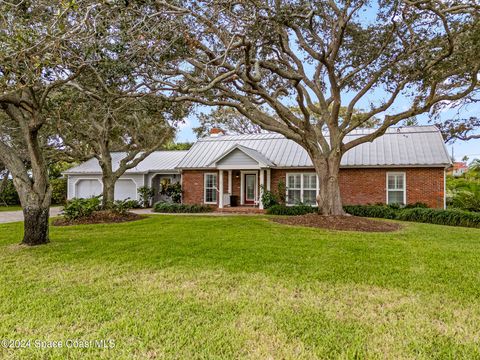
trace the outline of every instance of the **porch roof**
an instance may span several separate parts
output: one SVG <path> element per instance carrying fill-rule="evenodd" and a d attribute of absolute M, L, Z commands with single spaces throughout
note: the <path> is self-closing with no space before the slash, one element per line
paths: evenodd
<path fill-rule="evenodd" d="M 256 150 L 247 147 L 239 144 L 235 144 L 235 145 L 228 149 L 219 156 L 212 161 L 208 166 L 211 167 L 218 167 L 220 162 L 225 159 L 231 154 L 233 154 L 236 150 L 244 154 L 253 160 L 258 163 L 259 167 L 272 167 L 276 165 L 262 154 Z M 233 166 L 237 165 L 241 167 L 241 164 L 235 164 L 235 160 Z"/>

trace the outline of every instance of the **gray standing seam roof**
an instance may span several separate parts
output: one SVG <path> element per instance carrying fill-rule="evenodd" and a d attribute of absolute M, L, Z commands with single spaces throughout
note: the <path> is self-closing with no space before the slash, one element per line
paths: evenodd
<path fill-rule="evenodd" d="M 148 156 L 135 167 L 126 171 L 126 173 L 146 173 L 156 171 L 165 171 L 178 172 L 176 167 L 181 159 L 186 155 L 188 151 L 156 151 Z M 96 158 L 92 158 L 77 166 L 67 170 L 63 174 L 102 173 L 101 169 L 97 159 Z M 126 152 L 112 152 L 112 167 L 114 171 L 118 168 L 120 161 L 126 156 Z"/>
<path fill-rule="evenodd" d="M 388 129 L 384 135 L 372 141 L 357 146 L 345 153 L 341 162 L 341 167 L 377 167 L 410 166 L 449 166 L 451 162 L 439 130 L 434 126 L 415 126 L 413 127 L 401 127 Z M 295 142 L 286 138 L 282 135 L 273 133 L 263 133 L 248 135 L 228 135 L 204 138 L 197 141 L 179 163 L 176 168 L 183 169 L 190 169 L 213 168 L 213 162 L 225 153 L 237 145 L 256 151 L 278 167 L 313 167 L 312 163 L 305 149 Z M 370 133 L 375 129 L 358 129 L 346 136 L 346 142 Z"/>

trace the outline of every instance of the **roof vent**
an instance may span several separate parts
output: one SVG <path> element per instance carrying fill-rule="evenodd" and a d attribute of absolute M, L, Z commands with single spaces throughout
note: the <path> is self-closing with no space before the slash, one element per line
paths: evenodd
<path fill-rule="evenodd" d="M 216 137 L 220 136 L 225 135 L 225 131 L 220 128 L 216 127 L 213 127 L 210 131 L 210 136 L 212 137 Z"/>

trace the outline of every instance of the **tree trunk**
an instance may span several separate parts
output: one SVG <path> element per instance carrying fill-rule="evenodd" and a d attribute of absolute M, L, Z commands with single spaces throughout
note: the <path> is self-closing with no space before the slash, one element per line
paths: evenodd
<path fill-rule="evenodd" d="M 321 157 L 318 159 L 313 159 L 315 167 L 319 180 L 319 193 L 317 197 L 317 201 L 320 215 L 345 215 L 341 198 L 339 183 L 339 172 L 341 156 L 332 154 L 327 157 Z"/>
<path fill-rule="evenodd" d="M 49 207 L 35 206 L 28 206 L 23 208 L 24 220 L 24 236 L 22 241 L 22 245 L 23 244 L 31 246 L 45 244 L 49 242 Z"/>
<path fill-rule="evenodd" d="M 115 179 L 113 176 L 107 176 L 103 175 L 102 178 L 103 185 L 102 198 L 102 207 L 105 209 L 109 207 L 114 201 L 114 197 Z"/>

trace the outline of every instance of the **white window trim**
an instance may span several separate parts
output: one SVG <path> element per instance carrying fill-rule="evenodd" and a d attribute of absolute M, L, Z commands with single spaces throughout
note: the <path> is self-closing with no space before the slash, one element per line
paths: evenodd
<path fill-rule="evenodd" d="M 388 185 L 388 181 L 389 175 L 402 175 L 403 177 L 403 205 L 407 204 L 406 200 L 407 198 L 407 189 L 406 176 L 406 172 L 400 172 L 396 171 L 398 172 L 387 172 L 386 175 L 386 202 L 384 202 L 388 205 L 389 204 L 388 199 L 388 194 L 390 190 L 393 191 L 401 191 L 401 189 L 389 189 Z"/>
<path fill-rule="evenodd" d="M 294 175 L 299 175 L 301 176 L 300 187 L 300 197 L 302 204 L 304 201 L 304 190 L 315 190 L 316 192 L 316 196 L 320 195 L 319 194 L 319 179 L 315 172 L 288 172 L 290 173 L 286 173 L 285 183 L 286 193 L 286 205 L 289 206 L 294 206 L 297 204 L 289 204 L 288 201 L 288 191 L 289 189 L 288 184 L 288 180 L 289 176 Z M 316 187 L 314 188 L 304 188 L 303 184 L 304 180 L 303 182 L 304 175 L 316 175 Z M 317 207 L 318 205 L 317 201 L 315 204 L 310 206 Z M 298 188 L 293 189 L 298 191 Z"/>
<path fill-rule="evenodd" d="M 206 194 L 207 186 L 206 188 L 207 180 L 207 176 L 212 175 L 216 177 L 216 182 L 218 185 L 218 174 L 213 172 L 208 172 L 210 173 L 204 173 L 204 182 L 203 186 L 204 190 L 204 204 L 217 204 L 218 198 L 218 188 L 216 187 L 210 188 L 209 186 L 209 189 L 215 189 L 217 193 L 216 200 L 217 201 L 211 202 L 207 202 L 206 199 Z"/>

